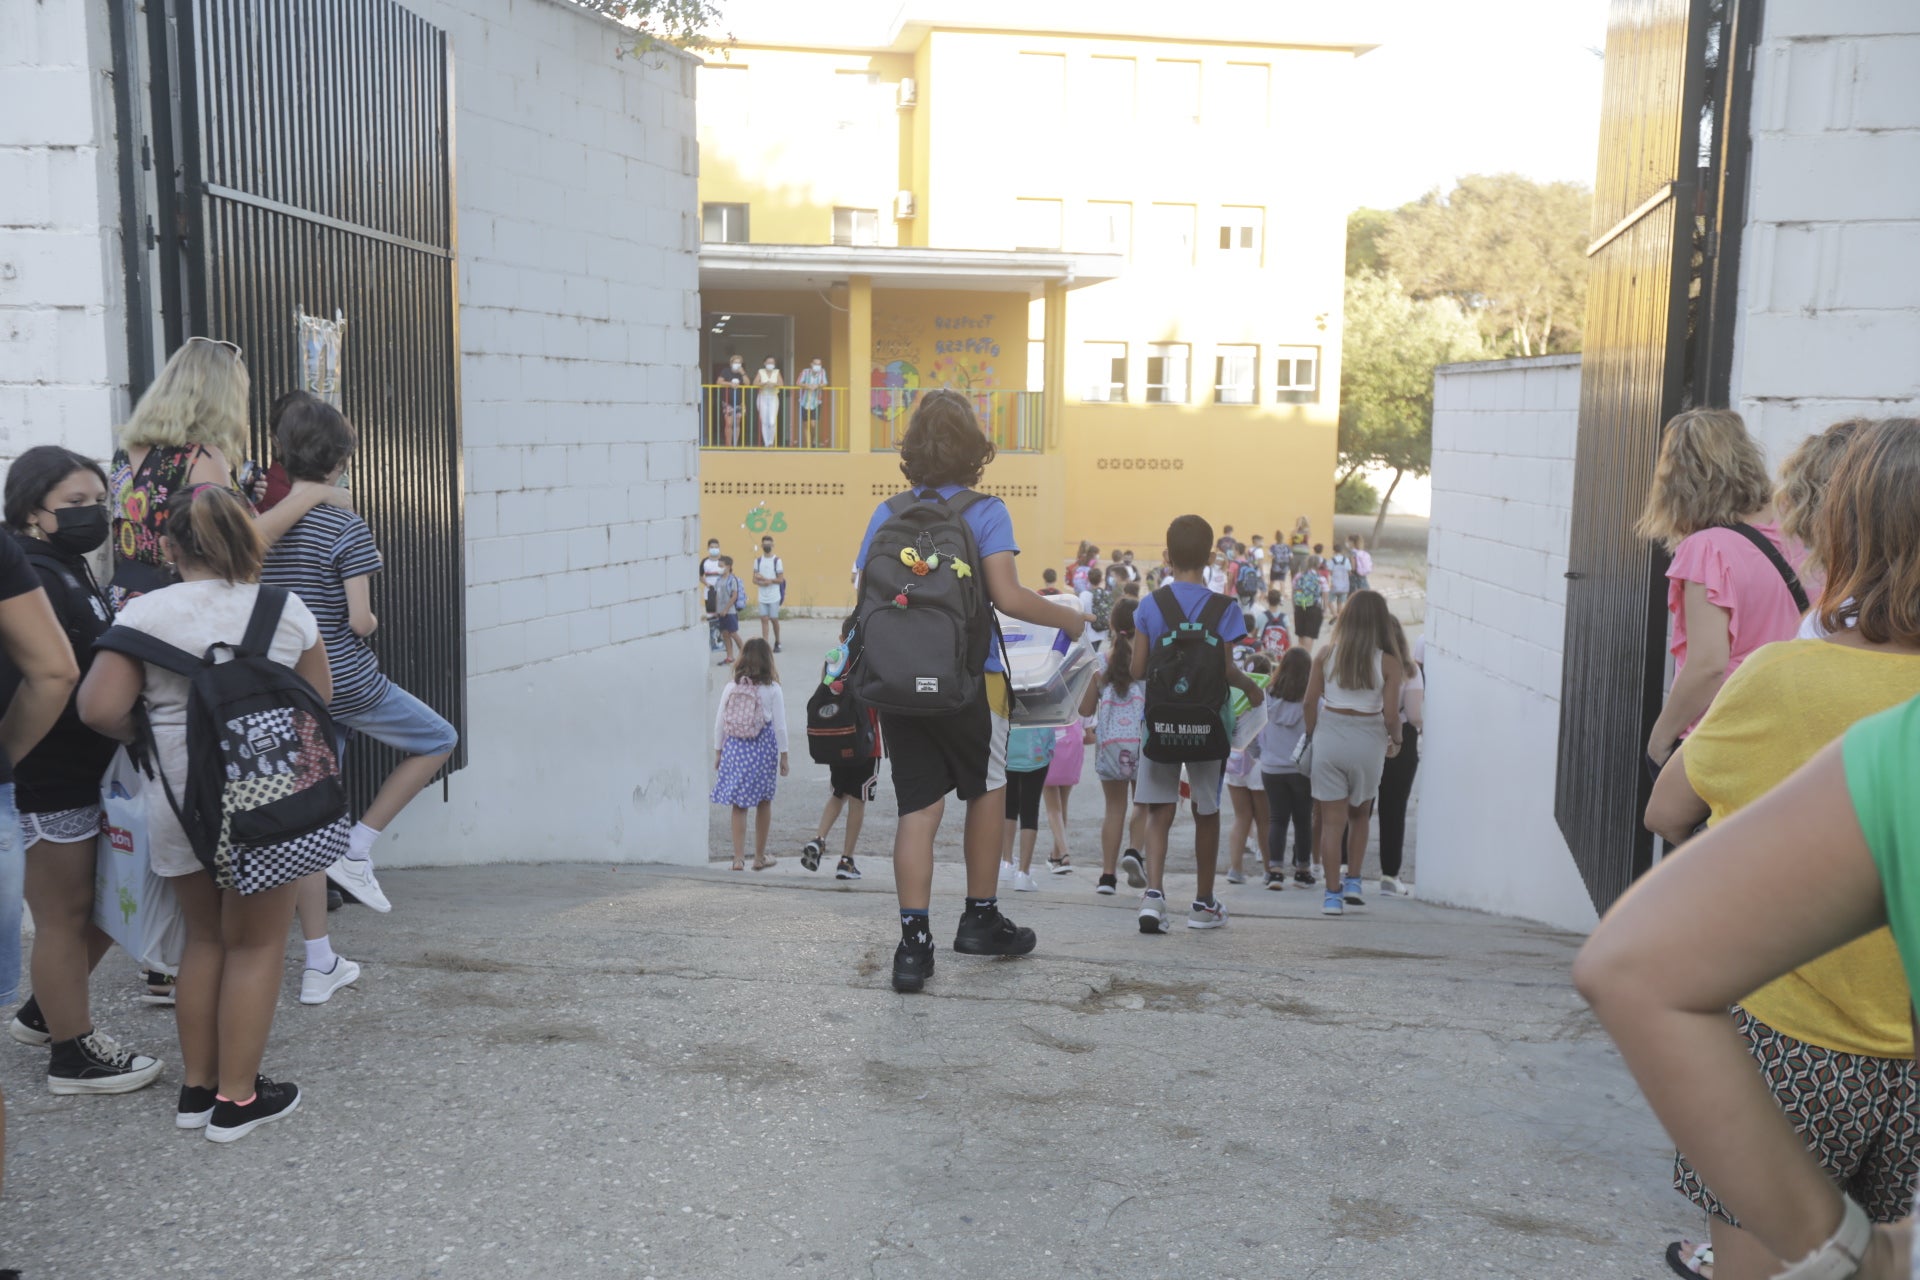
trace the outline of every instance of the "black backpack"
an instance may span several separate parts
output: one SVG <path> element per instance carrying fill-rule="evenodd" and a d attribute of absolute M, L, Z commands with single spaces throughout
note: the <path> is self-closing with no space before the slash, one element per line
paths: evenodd
<path fill-rule="evenodd" d="M 200 658 L 138 630 L 115 625 L 95 645 L 179 674 L 190 681 L 186 728 L 188 767 L 181 797 L 161 770 L 166 795 L 196 855 L 218 886 L 251 895 L 324 869 L 347 852 L 349 827 L 347 799 L 335 747 L 335 727 L 319 694 L 292 669 L 268 656 L 288 595 L 285 589 L 262 586 L 241 643 L 217 642 Z M 136 714 L 142 740 L 152 741 L 143 701 Z M 232 652 L 228 662 L 214 660 L 222 648 Z"/>
<path fill-rule="evenodd" d="M 977 542 L 963 512 L 983 496 L 967 489 L 946 500 L 930 489 L 924 497 L 912 491 L 895 496 L 885 504 L 890 514 L 873 536 L 862 575 L 853 642 L 857 648 L 848 684 L 860 703 L 883 712 L 919 716 L 951 715 L 980 697 L 991 638 L 998 627 L 987 599 Z"/>
<path fill-rule="evenodd" d="M 855 764 L 872 758 L 874 741 L 872 717 L 858 702 L 844 679 L 819 684 L 808 701 L 806 731 L 811 758 L 817 763 L 828 765 Z"/>
<path fill-rule="evenodd" d="M 1196 619 L 1188 619 L 1170 585 L 1151 594 L 1166 627 L 1149 651 L 1145 683 L 1145 722 L 1142 754 L 1146 759 L 1167 764 L 1226 760 L 1230 754 L 1230 737 L 1225 719 L 1228 696 L 1219 626 L 1231 602 L 1223 595 L 1211 592 Z"/>

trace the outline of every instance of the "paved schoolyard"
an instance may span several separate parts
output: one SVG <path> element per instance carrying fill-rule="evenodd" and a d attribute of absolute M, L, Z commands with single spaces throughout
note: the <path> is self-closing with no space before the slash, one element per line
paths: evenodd
<path fill-rule="evenodd" d="M 0 1080 L 9 1098 L 9 1183 L 0 1208 L 0 1262 L 32 1277 L 980 1277 L 1659 1277 L 1663 1242 L 1698 1222 L 1666 1188 L 1668 1148 L 1566 976 L 1578 939 L 1550 929 L 1400 900 L 1327 922 L 1314 894 L 1229 888 L 1230 928 L 1141 937 L 1127 896 L 1097 898 L 1085 868 L 1009 905 L 1042 943 L 1027 960 L 963 959 L 946 950 L 962 886 L 950 860 L 937 870 L 938 969 L 926 995 L 902 998 L 886 985 L 896 920 L 885 859 L 865 859 L 866 880 L 845 886 L 785 859 L 775 871 L 575 866 L 389 872 L 393 915 L 336 915 L 336 943 L 367 966 L 362 982 L 317 1010 L 296 1005 L 294 961 L 266 1067 L 306 1089 L 302 1111 L 227 1148 L 171 1127 L 177 1063 L 168 1014 L 135 1006 L 125 964 L 110 959 L 95 982 L 101 1026 L 169 1060 L 157 1087 L 125 1098 L 51 1098 L 41 1083 L 44 1055 L 0 1040 Z M 798 765 L 781 802 L 781 831 L 807 826 L 820 794 L 809 765 Z"/>

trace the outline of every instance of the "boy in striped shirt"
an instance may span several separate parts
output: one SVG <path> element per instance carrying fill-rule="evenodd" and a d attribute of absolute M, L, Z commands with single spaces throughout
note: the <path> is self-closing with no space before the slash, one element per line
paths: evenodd
<path fill-rule="evenodd" d="M 293 591 L 313 612 L 325 643 L 333 684 L 330 712 L 343 737 L 350 729 L 405 753 L 351 833 L 348 853 L 326 871 L 329 878 L 359 901 L 382 913 L 391 908 L 373 873 L 370 851 L 387 826 L 438 772 L 458 743 L 457 732 L 441 715 L 385 677 L 367 640 L 379 624 L 370 607 L 370 576 L 382 568 L 382 557 L 364 521 L 349 509 L 335 507 L 303 517 L 268 551 L 261 580 Z M 307 484 L 338 484 L 356 444 L 353 429 L 338 411 L 318 400 L 289 406 L 276 433 L 276 446 L 295 491 Z"/>

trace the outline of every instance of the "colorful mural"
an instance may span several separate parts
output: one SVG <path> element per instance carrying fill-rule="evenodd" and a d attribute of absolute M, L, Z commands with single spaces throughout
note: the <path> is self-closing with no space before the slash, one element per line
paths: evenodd
<path fill-rule="evenodd" d="M 897 440 L 920 390 L 947 386 L 974 396 L 1002 388 L 1025 389 L 1026 381 L 1027 297 L 1021 295 L 933 293 L 876 294 L 874 299 L 871 416 L 889 423 L 891 435 Z"/>

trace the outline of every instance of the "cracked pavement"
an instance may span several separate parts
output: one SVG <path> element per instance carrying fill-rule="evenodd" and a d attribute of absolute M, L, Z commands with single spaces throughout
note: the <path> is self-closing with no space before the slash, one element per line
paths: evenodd
<path fill-rule="evenodd" d="M 0 1079 L 9 1101 L 7 1198 L 0 1200 L 0 1262 L 35 1280 L 86 1274 L 144 1277 L 1031 1277 L 1658 1277 L 1665 1243 L 1700 1224 L 1668 1187 L 1670 1148 L 1567 978 L 1575 935 L 1405 900 L 1325 921 L 1315 893 L 1223 886 L 1230 928 L 1140 936 L 1132 896 L 1096 897 L 1088 863 L 1007 904 L 1041 939 L 1032 958 L 984 961 L 948 951 L 963 885 L 950 847 L 936 873 L 937 970 L 924 996 L 897 996 L 886 986 L 896 919 L 886 860 L 869 856 L 858 885 L 804 872 L 789 855 L 772 871 L 586 865 L 385 871 L 393 915 L 336 914 L 335 943 L 366 975 L 322 1008 L 298 1006 L 295 953 L 265 1069 L 304 1088 L 301 1112 L 226 1148 L 171 1126 L 179 1060 L 168 1012 L 137 1006 L 123 959 L 110 957 L 94 981 L 99 1026 L 169 1064 L 155 1088 L 119 1098 L 54 1098 L 44 1091 L 44 1052 L 0 1041 Z M 825 794 L 802 756 L 778 803 L 775 850 L 791 853 Z M 1097 813 L 1088 787 L 1074 837 L 1089 852 Z M 885 792 L 864 849 L 891 838 Z M 1170 892 L 1186 892 L 1191 856 L 1174 858 Z"/>

